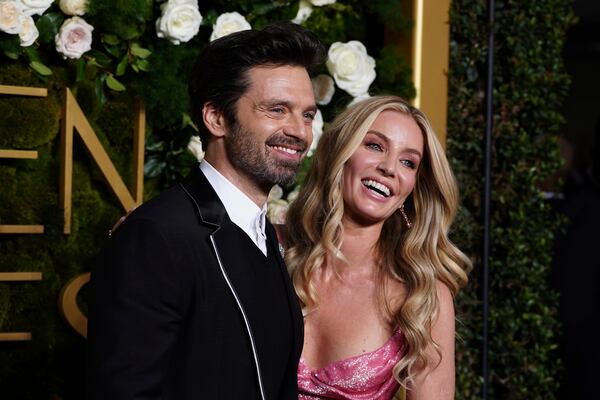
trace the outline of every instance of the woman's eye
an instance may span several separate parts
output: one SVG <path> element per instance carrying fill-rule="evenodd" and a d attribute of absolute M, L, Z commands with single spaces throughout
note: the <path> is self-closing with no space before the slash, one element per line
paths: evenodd
<path fill-rule="evenodd" d="M 417 168 L 417 164 L 413 161 L 409 160 L 401 160 L 401 164 L 402 162 L 403 164 L 411 169 L 415 169 Z"/>
<path fill-rule="evenodd" d="M 381 151 L 382 151 L 382 147 L 377 143 L 372 142 L 368 142 L 367 144 L 366 142 L 366 147 L 367 147 L 374 150 Z"/>

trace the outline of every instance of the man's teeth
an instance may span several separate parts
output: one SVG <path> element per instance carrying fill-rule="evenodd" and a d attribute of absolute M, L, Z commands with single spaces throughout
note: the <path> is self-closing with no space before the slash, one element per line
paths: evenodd
<path fill-rule="evenodd" d="M 373 180 L 362 180 L 363 184 L 370 189 L 374 190 L 380 194 L 384 195 L 385 197 L 389 197 L 390 195 L 390 189 L 386 186 L 380 183 Z"/>
<path fill-rule="evenodd" d="M 273 146 L 273 148 L 279 151 L 282 151 L 287 153 L 293 155 L 298 153 L 298 151 L 290 148 L 278 146 Z"/>

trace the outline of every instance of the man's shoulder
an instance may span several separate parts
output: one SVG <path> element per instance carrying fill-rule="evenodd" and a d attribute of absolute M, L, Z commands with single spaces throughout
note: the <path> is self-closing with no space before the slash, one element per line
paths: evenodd
<path fill-rule="evenodd" d="M 182 189 L 177 185 L 162 192 L 156 196 L 132 210 L 118 220 L 111 232 L 113 232 L 125 225 L 142 223 L 152 225 L 157 229 L 164 232 L 173 231 L 180 231 L 187 226 L 191 226 L 198 221 L 197 214 L 197 210 L 194 205 Z"/>

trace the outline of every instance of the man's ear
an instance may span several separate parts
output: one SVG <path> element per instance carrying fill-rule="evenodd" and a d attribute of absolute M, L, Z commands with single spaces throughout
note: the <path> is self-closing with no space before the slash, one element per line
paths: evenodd
<path fill-rule="evenodd" d="M 217 109 L 214 105 L 210 103 L 206 103 L 203 107 L 202 113 L 203 117 L 203 121 L 206 126 L 213 136 L 217 137 L 221 137 L 225 136 L 227 131 L 226 128 L 225 119 L 221 111 Z"/>

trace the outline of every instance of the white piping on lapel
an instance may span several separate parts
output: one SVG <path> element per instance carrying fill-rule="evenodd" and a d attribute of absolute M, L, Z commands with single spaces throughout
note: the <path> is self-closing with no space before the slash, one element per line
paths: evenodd
<path fill-rule="evenodd" d="M 263 386 L 262 377 L 260 369 L 258 356 L 255 343 L 250 326 L 249 321 L 246 315 L 242 305 L 234 288 L 222 264 L 220 256 L 215 242 L 212 233 L 210 237 L 211 242 L 214 249 L 217 260 L 223 276 L 234 297 L 243 317 L 249 336 L 253 353 L 255 363 L 257 370 L 257 374 L 259 386 L 261 393 L 261 399 L 266 400 Z"/>
<path fill-rule="evenodd" d="M 213 233 L 209 235 L 210 239 L 212 245 L 222 274 L 234 298 L 243 317 L 250 340 L 257 373 L 258 382 L 262 400 L 266 400 L 262 378 L 256 346 L 249 322 L 249 321 L 239 298 L 225 270 L 220 257 L 213 235 L 221 227 L 212 223 L 210 224 L 218 227 Z M 179 184 L 179 185 L 195 205 L 203 221 L 204 221 L 199 205 L 194 198 L 188 191 L 183 184 Z"/>

